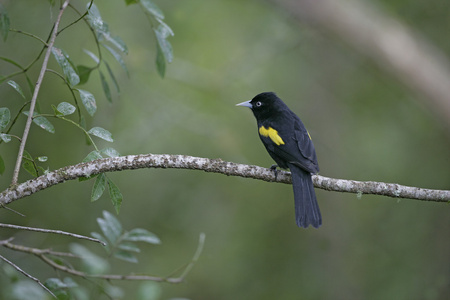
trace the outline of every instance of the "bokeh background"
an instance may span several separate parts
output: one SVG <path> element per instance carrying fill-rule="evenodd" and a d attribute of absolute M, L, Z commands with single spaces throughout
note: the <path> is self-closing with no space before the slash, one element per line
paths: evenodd
<path fill-rule="evenodd" d="M 123 1 L 95 1 L 103 18 L 128 45 L 129 55 L 125 58 L 129 71 L 129 77 L 117 64 L 113 65 L 121 89 L 111 104 L 105 100 L 97 73 L 83 89 L 91 91 L 97 99 L 98 111 L 93 118 L 87 118 L 88 126 L 102 126 L 113 133 L 114 144 L 98 141 L 101 146 L 112 146 L 122 154 L 157 153 L 184 154 L 269 167 L 272 163 L 257 135 L 255 121 L 249 109 L 233 106 L 263 91 L 275 91 L 302 119 L 314 139 L 322 175 L 336 178 L 381 181 L 435 189 L 450 189 L 450 135 L 446 126 L 433 113 L 423 96 L 416 94 L 362 53 L 356 51 L 338 37 L 298 21 L 276 4 L 264 1 L 220 0 L 156 1 L 176 35 L 170 39 L 174 49 L 174 58 L 163 79 L 158 76 L 155 65 L 155 40 L 146 17 L 136 5 L 127 7 Z M 164 276 L 188 262 L 195 251 L 200 232 L 207 234 L 202 256 L 183 284 L 161 284 L 161 300 L 176 297 L 199 299 L 446 299 L 450 293 L 450 217 L 448 205 L 406 199 L 400 200 L 377 196 L 347 194 L 316 190 L 323 217 L 323 226 L 318 230 L 296 228 L 291 186 L 188 170 L 146 169 L 109 174 L 125 196 L 119 217 L 125 228 L 143 227 L 158 235 L 163 243 L 157 246 L 144 246 L 137 266 L 116 262 L 113 273 L 146 273 Z M 23 218 L 4 210 L 0 211 L 0 222 L 64 230 L 86 235 L 99 230 L 96 221 L 103 210 L 114 211 L 107 194 L 95 203 L 89 202 L 93 181 L 75 182 L 61 184 L 9 205 L 27 216 Z M 383 12 L 401 21 L 450 56 L 449 27 L 450 2 L 438 0 L 388 1 L 372 1 Z M 82 133 L 75 127 L 53 120 L 57 132 L 53 135 L 33 126 L 27 147 L 34 156 L 45 155 L 50 158 L 44 166 L 54 169 L 79 162 L 93 149 L 86 145 Z M 45 38 L 57 13 L 46 1 L 2 1 L 9 11 L 13 28 L 24 30 Z M 76 63 L 93 64 L 82 48 L 95 51 L 94 42 L 86 26 L 80 22 L 57 39 L 56 46 L 64 49 Z M 27 64 L 41 49 L 39 43 L 24 36 L 11 33 L 6 43 L 0 41 L 0 55 Z M 1 239 L 15 236 L 17 244 L 66 251 L 73 239 L 1 229 Z M 52 113 L 50 105 L 71 99 L 66 87 L 51 74 L 47 74 L 39 100 L 42 111 Z M 35 258 L 1 249 L 1 253 L 42 279 L 54 275 L 53 271 Z M 18 146 L 16 141 L 0 146 L 7 170 L 0 180 L 2 191 L 9 185 Z M 14 90 L 4 83 L 0 88 L 0 105 L 18 109 L 22 101 Z M 140 283 L 132 282 L 113 282 L 123 288 L 132 300 Z M 10 65 L 1 63 L 1 75 L 15 71 Z M 77 16 L 68 9 L 64 19 L 65 25 Z M 75 6 L 82 10 L 86 2 L 73 0 Z M 100 247 L 87 243 L 92 251 L 102 253 Z M 24 127 L 20 123 L 14 133 L 20 135 Z M 22 171 L 21 182 L 30 177 Z M 58 69 L 53 58 L 49 67 Z M 25 86 L 24 78 L 13 79 Z"/>

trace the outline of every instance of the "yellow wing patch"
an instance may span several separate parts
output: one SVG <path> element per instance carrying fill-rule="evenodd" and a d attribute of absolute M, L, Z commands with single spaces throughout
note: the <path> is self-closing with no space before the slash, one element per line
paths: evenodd
<path fill-rule="evenodd" d="M 278 131 L 270 127 L 267 129 L 263 126 L 262 125 L 259 129 L 260 136 L 261 135 L 265 137 L 269 137 L 276 145 L 283 145 L 285 144 L 281 137 L 279 136 Z"/>

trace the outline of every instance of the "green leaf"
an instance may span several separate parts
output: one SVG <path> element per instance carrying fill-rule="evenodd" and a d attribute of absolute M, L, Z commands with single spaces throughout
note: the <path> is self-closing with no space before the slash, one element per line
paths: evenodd
<path fill-rule="evenodd" d="M 164 14 L 154 2 L 150 0 L 141 0 L 139 1 L 145 12 L 145 13 L 149 14 L 158 19 L 164 19 Z"/>
<path fill-rule="evenodd" d="M 10 299 L 31 299 L 42 300 L 46 299 L 49 295 L 45 290 L 34 282 L 30 280 L 21 280 L 10 284 L 12 285 L 8 287 L 9 292 L 7 298 Z M 3 293 L 3 287 L 2 290 Z"/>
<path fill-rule="evenodd" d="M 63 116 L 63 114 L 57 110 L 57 107 L 55 105 L 51 104 L 51 107 L 53 111 L 55 116 Z"/>
<path fill-rule="evenodd" d="M 126 5 L 134 4 L 138 3 L 138 0 L 125 0 Z"/>
<path fill-rule="evenodd" d="M 111 298 L 109 299 L 123 299 L 124 297 L 124 290 L 119 287 L 111 285 L 106 282 L 103 282 L 102 285 L 102 289 L 104 289 L 104 294 Z"/>
<path fill-rule="evenodd" d="M 33 122 L 41 128 L 51 133 L 55 133 L 55 129 L 52 123 L 46 118 L 42 116 L 39 116 L 35 111 L 33 114 Z M 29 111 L 24 111 L 23 114 L 27 115 L 27 116 L 29 115 Z"/>
<path fill-rule="evenodd" d="M 105 60 L 105 64 L 107 68 L 108 72 L 115 87 L 117 92 L 119 93 L 120 91 L 120 89 L 117 81 L 112 71 L 112 70 L 107 62 Z"/>
<path fill-rule="evenodd" d="M 10 121 L 10 112 L 9 108 L 3 107 L 1 108 L 0 109 L 0 131 L 1 131 L 6 128 Z"/>
<path fill-rule="evenodd" d="M 114 252 L 114 257 L 115 257 L 122 260 L 133 263 L 137 263 L 138 261 L 138 259 L 131 253 L 127 251 L 120 250 Z"/>
<path fill-rule="evenodd" d="M 165 74 L 166 66 L 166 62 L 161 48 L 158 43 L 157 47 L 156 64 L 158 73 L 160 76 L 160 77 L 164 78 Z"/>
<path fill-rule="evenodd" d="M 73 279 L 69 277 L 65 277 L 63 280 L 65 285 L 69 288 L 79 287 L 78 286 L 78 285 Z"/>
<path fill-rule="evenodd" d="M 166 39 L 170 36 L 174 34 L 171 28 L 166 24 L 162 20 L 158 19 L 159 25 L 154 31 L 157 39 L 157 47 L 156 64 L 158 72 L 161 77 L 164 77 L 166 69 L 166 61 L 170 63 L 173 59 L 173 50 L 170 42 Z"/>
<path fill-rule="evenodd" d="M 69 287 L 62 281 L 58 278 L 50 278 L 45 281 L 44 285 L 51 290 L 64 289 Z"/>
<path fill-rule="evenodd" d="M 112 203 L 117 213 L 118 215 L 120 210 L 120 209 L 123 198 L 123 197 L 120 191 L 116 185 L 108 178 L 109 193 L 111 198 Z"/>
<path fill-rule="evenodd" d="M 49 159 L 48 158 L 47 156 L 41 156 L 37 157 L 37 160 L 40 162 L 45 162 Z"/>
<path fill-rule="evenodd" d="M 7 83 L 12 87 L 25 99 L 25 96 L 19 84 L 18 84 L 14 81 L 13 80 L 9 80 Z"/>
<path fill-rule="evenodd" d="M 100 13 L 98 9 L 95 4 L 92 4 L 89 10 L 88 9 L 89 15 L 88 13 L 87 19 L 91 26 L 95 31 L 99 40 L 102 41 L 103 39 L 109 42 L 122 52 L 126 54 L 129 52 L 126 45 L 121 38 L 117 36 L 113 36 L 110 31 L 107 23 L 102 20 Z"/>
<path fill-rule="evenodd" d="M 139 228 L 135 228 L 125 234 L 123 239 L 129 241 L 137 241 L 144 242 L 152 244 L 160 244 L 161 242 L 159 238 L 154 234 L 150 232 L 145 229 Z"/>
<path fill-rule="evenodd" d="M 38 116 L 38 117 L 33 118 L 33 122 L 40 127 L 45 130 L 51 133 L 55 133 L 55 129 L 53 125 L 46 118 L 42 116 Z"/>
<path fill-rule="evenodd" d="M 70 251 L 74 254 L 79 255 L 83 260 L 83 265 L 85 270 L 90 274 L 103 274 L 109 270 L 109 264 L 107 261 L 93 253 L 85 247 L 79 244 L 73 243 L 70 246 Z"/>
<path fill-rule="evenodd" d="M 109 30 L 108 26 L 102 19 L 100 12 L 95 4 L 90 5 L 89 3 L 87 4 L 88 10 L 88 14 L 86 17 L 92 28 L 96 31 L 98 38 L 100 38 L 105 34 L 109 34 Z"/>
<path fill-rule="evenodd" d="M 123 53 L 126 54 L 128 54 L 128 50 L 127 46 L 123 40 L 118 36 L 112 36 L 110 35 L 105 38 L 110 42 L 119 50 Z"/>
<path fill-rule="evenodd" d="M 114 148 L 108 147 L 106 148 L 105 148 L 101 150 L 100 149 L 100 153 L 104 156 L 111 157 L 116 157 L 120 156 L 120 153 L 116 150 Z"/>
<path fill-rule="evenodd" d="M 5 166 L 4 161 L 1 155 L 0 156 L 0 175 L 4 175 L 3 174 L 5 170 Z"/>
<path fill-rule="evenodd" d="M 99 72 L 102 85 L 103 90 L 108 101 L 111 102 L 112 102 L 111 92 L 109 86 L 103 73 L 101 71 Z"/>
<path fill-rule="evenodd" d="M 157 19 L 158 23 L 160 24 L 157 29 L 161 34 L 161 35 L 163 38 L 167 38 L 170 36 L 174 36 L 174 32 L 173 31 L 170 27 L 170 26 L 166 24 L 166 23 L 161 20 L 163 19 Z"/>
<path fill-rule="evenodd" d="M 97 108 L 95 99 L 93 95 L 89 92 L 84 90 L 78 89 L 82 102 L 86 109 L 89 114 L 89 115 L 93 116 L 95 113 Z"/>
<path fill-rule="evenodd" d="M 4 6 L 0 3 L 0 32 L 3 37 L 3 41 L 6 41 L 9 31 L 10 27 L 10 20 L 7 11 Z"/>
<path fill-rule="evenodd" d="M 69 83 L 72 87 L 76 85 L 80 82 L 80 79 L 69 60 L 69 58 L 67 54 L 61 49 L 53 47 L 52 52 L 58 64 L 59 64 L 63 71 Z"/>
<path fill-rule="evenodd" d="M 0 133 L 0 140 L 2 140 L 6 143 L 10 142 L 11 140 L 11 135 L 2 133 Z"/>
<path fill-rule="evenodd" d="M 162 290 L 160 284 L 159 284 L 155 282 L 144 282 L 138 287 L 136 300 L 157 300 L 161 299 Z M 188 300 L 190 299 L 182 298 L 172 298 L 169 300 Z"/>
<path fill-rule="evenodd" d="M 87 67 L 88 66 L 79 65 L 78 64 L 77 69 L 80 79 L 79 85 L 85 84 L 88 80 L 91 72 L 92 72 L 93 68 Z"/>
<path fill-rule="evenodd" d="M 129 251 L 133 252 L 140 253 L 141 250 L 135 244 L 127 242 L 123 242 L 118 245 L 118 248 L 125 251 Z"/>
<path fill-rule="evenodd" d="M 67 102 L 62 102 L 60 103 L 59 103 L 57 107 L 56 106 L 57 111 L 64 115 L 64 116 L 69 115 L 75 112 L 76 111 L 76 107 L 71 104 Z"/>
<path fill-rule="evenodd" d="M 36 168 L 36 166 L 32 157 L 26 150 L 24 150 L 23 157 L 22 167 L 29 173 L 33 176 L 36 177 L 38 177 L 39 176 L 38 171 Z"/>
<path fill-rule="evenodd" d="M 97 151 L 95 150 L 91 152 L 82 160 L 83 164 L 84 162 L 88 162 L 103 158 L 101 154 Z"/>
<path fill-rule="evenodd" d="M 173 31 L 171 30 L 169 26 L 162 22 L 161 23 L 154 31 L 156 35 L 159 46 L 160 46 L 165 58 L 168 63 L 172 62 L 173 58 L 173 50 L 171 45 L 169 41 L 167 41 L 167 37 L 171 35 L 173 35 Z"/>
<path fill-rule="evenodd" d="M 93 127 L 87 132 L 90 134 L 98 137 L 104 140 L 109 142 L 113 142 L 112 135 L 109 131 L 100 127 Z"/>
<path fill-rule="evenodd" d="M 90 51 L 86 49 L 83 49 L 84 52 L 88 55 L 98 64 L 99 64 L 100 60 L 95 54 Z"/>
<path fill-rule="evenodd" d="M 101 45 L 106 48 L 113 56 L 123 69 L 126 71 L 127 75 L 129 74 L 128 70 L 124 61 L 121 55 L 118 53 L 112 48 L 107 45 L 103 44 Z"/>
<path fill-rule="evenodd" d="M 0 57 L 0 60 L 2 60 L 11 64 L 17 67 L 18 68 L 23 70 L 24 69 L 19 63 L 12 59 L 5 57 Z"/>
<path fill-rule="evenodd" d="M 117 240 L 122 234 L 122 227 L 119 221 L 110 213 L 106 211 L 103 211 L 103 213 L 104 219 L 100 218 L 97 218 L 97 224 L 98 222 L 100 228 L 107 239 L 114 245 Z M 107 178 L 108 179 L 108 183 L 111 181 Z"/>
<path fill-rule="evenodd" d="M 86 129 L 86 121 L 84 117 L 84 115 L 81 115 L 80 121 L 79 125 L 84 129 Z"/>
<path fill-rule="evenodd" d="M 39 166 L 37 166 L 38 171 L 40 171 L 42 175 L 43 174 L 48 174 L 49 172 L 49 168 L 45 169 L 43 167 Z"/>
<path fill-rule="evenodd" d="M 98 175 L 94 184 L 93 187 L 91 195 L 91 201 L 95 201 L 99 199 L 103 193 L 106 187 L 106 177 L 104 173 Z"/>

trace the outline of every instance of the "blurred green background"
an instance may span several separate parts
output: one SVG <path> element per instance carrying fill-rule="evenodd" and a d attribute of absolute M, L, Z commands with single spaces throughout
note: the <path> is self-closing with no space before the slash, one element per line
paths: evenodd
<path fill-rule="evenodd" d="M 87 118 L 88 127 L 101 126 L 113 132 L 114 144 L 98 141 L 102 147 L 112 146 L 122 154 L 157 153 L 183 154 L 270 167 L 272 161 L 258 138 L 255 121 L 249 109 L 233 106 L 263 91 L 275 91 L 302 119 L 314 139 L 322 175 L 335 178 L 381 181 L 435 189 L 450 189 L 450 135 L 418 97 L 389 74 L 333 36 L 325 35 L 294 20 L 278 7 L 263 1 L 222 0 L 156 1 L 176 35 L 169 39 L 174 49 L 174 61 L 169 65 L 164 80 L 158 76 L 155 66 L 155 41 L 146 17 L 137 5 L 126 7 L 124 1 L 96 1 L 97 6 L 113 32 L 123 38 L 130 50 L 126 60 L 130 77 L 117 64 L 113 65 L 121 88 L 111 105 L 105 100 L 97 73 L 84 88 L 96 95 L 98 111 L 94 118 Z M 144 246 L 138 266 L 117 262 L 113 273 L 146 273 L 165 276 L 189 261 L 195 251 L 200 232 L 206 233 L 205 251 L 183 284 L 161 284 L 162 298 L 181 297 L 192 299 L 448 299 L 450 291 L 450 218 L 448 205 L 364 195 L 359 200 L 356 195 L 316 190 L 323 217 L 323 226 L 318 230 L 296 228 L 291 186 L 187 170 L 144 169 L 109 174 L 125 196 L 119 217 L 125 228 L 143 227 L 157 234 L 163 242 L 158 246 Z M 98 230 L 96 220 L 104 209 L 115 212 L 106 194 L 94 204 L 89 201 L 93 181 L 75 182 L 61 184 L 15 202 L 9 206 L 27 216 L 22 218 L 4 210 L 0 211 L 1 222 L 64 230 L 86 235 Z M 407 24 L 450 55 L 450 43 L 448 38 L 450 1 L 375 1 L 386 11 Z M 27 147 L 34 156 L 47 155 L 50 170 L 79 162 L 93 149 L 85 144 L 83 134 L 75 128 L 53 119 L 57 131 L 53 136 L 33 125 Z M 45 38 L 57 13 L 57 9 L 49 10 L 48 1 L 2 1 L 9 11 L 13 28 L 24 30 Z M 82 48 L 95 51 L 94 41 L 86 26 L 80 22 L 56 39 L 56 46 L 65 50 L 76 63 L 93 64 Z M 0 42 L 0 55 L 27 64 L 42 49 L 38 42 L 11 32 L 7 42 Z M 65 251 L 73 239 L 1 229 L 0 239 L 15 236 L 18 244 Z M 71 100 L 67 89 L 53 74 L 47 74 L 39 100 L 42 112 L 52 113 L 50 105 Z M 39 278 L 54 276 L 53 271 L 35 258 L 2 249 L 2 253 Z M 7 170 L 0 180 L 1 191 L 9 185 L 19 143 L 0 144 Z M 0 105 L 18 110 L 22 101 L 12 88 L 3 83 L 0 87 Z M 138 282 L 113 282 L 126 290 L 128 299 L 133 299 Z M 21 117 L 14 133 L 21 136 L 26 117 Z M 16 70 L 3 62 L 0 74 L 8 74 Z M 67 24 L 77 16 L 68 9 L 63 23 Z M 101 254 L 100 245 L 84 244 Z M 83 1 L 72 1 L 81 11 L 85 5 Z M 59 68 L 52 57 L 50 68 Z M 29 179 L 22 171 L 20 182 Z M 13 79 L 25 86 L 24 78 Z"/>

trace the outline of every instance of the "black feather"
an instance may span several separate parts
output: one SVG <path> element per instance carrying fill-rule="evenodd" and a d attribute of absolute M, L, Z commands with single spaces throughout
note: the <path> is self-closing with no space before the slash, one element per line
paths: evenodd
<path fill-rule="evenodd" d="M 317 229 L 322 224 L 322 220 L 313 185 L 311 174 L 315 174 L 319 172 L 319 167 L 315 151 L 314 145 L 308 132 L 299 117 L 289 109 L 285 103 L 274 93 L 267 92 L 256 95 L 251 101 L 244 102 L 238 105 L 250 107 L 257 121 L 258 130 L 263 127 L 263 134 L 260 130 L 260 138 L 269 154 L 281 168 L 288 168 L 291 170 L 294 193 L 296 222 L 298 226 L 307 228 L 310 224 Z M 267 132 L 278 137 L 273 139 Z M 280 143 L 280 139 L 284 142 Z"/>
<path fill-rule="evenodd" d="M 295 207 L 295 214 L 297 226 L 306 228 L 310 225 L 316 228 L 320 227 L 322 224 L 322 219 L 318 204 L 314 190 L 313 181 L 312 183 L 311 174 L 292 164 L 289 164 L 289 168 L 291 172 L 292 181 L 294 193 Z"/>

